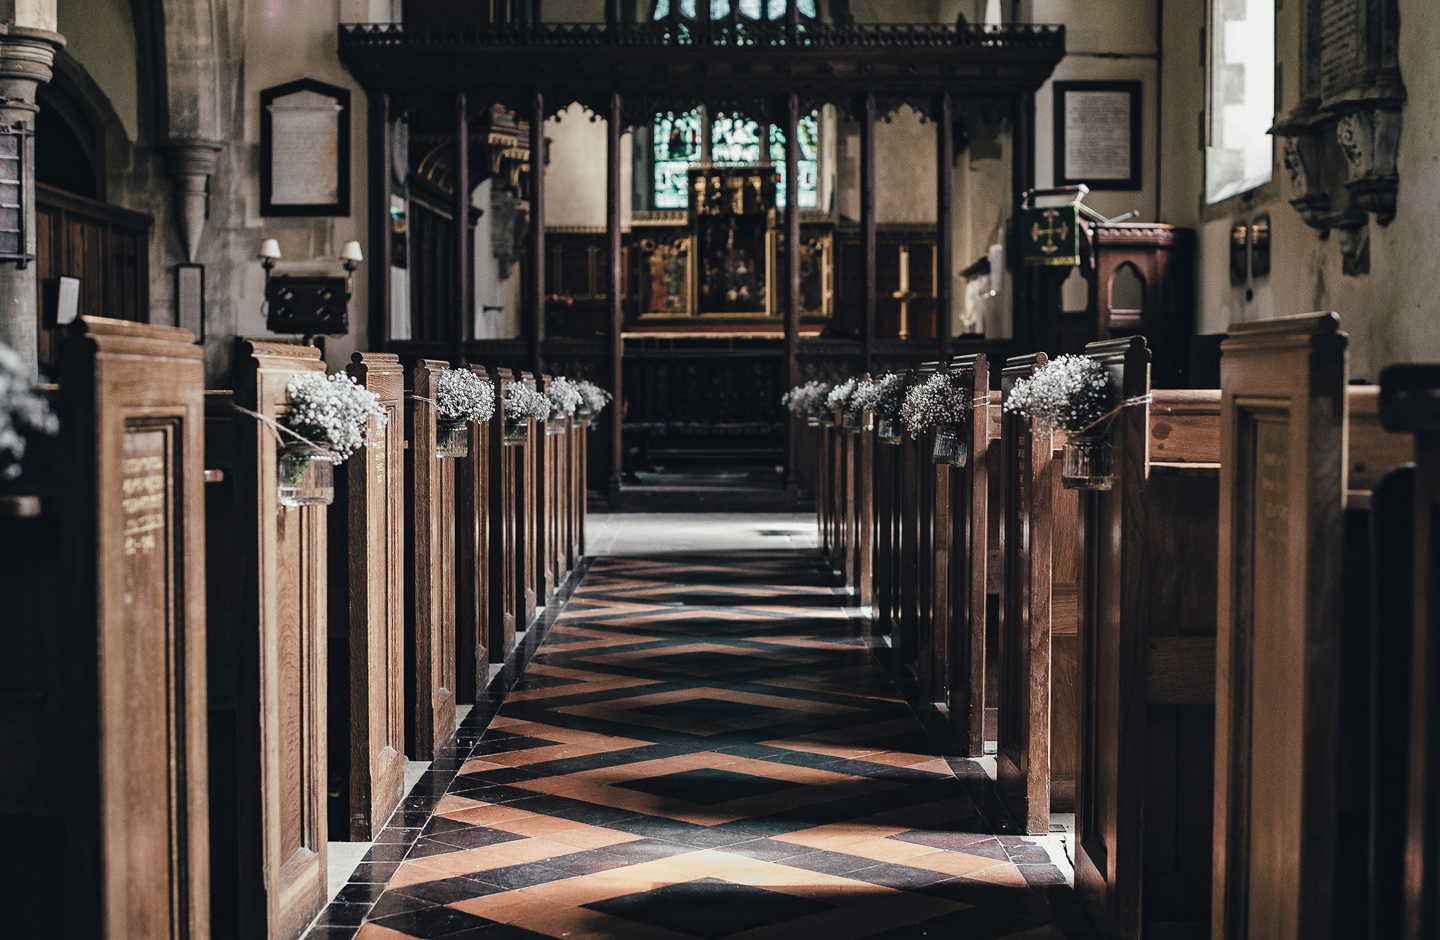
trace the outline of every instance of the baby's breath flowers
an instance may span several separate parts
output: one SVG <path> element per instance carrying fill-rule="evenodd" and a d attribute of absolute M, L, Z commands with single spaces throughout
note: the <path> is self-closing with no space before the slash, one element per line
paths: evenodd
<path fill-rule="evenodd" d="M 910 389 L 901 407 L 901 415 L 913 439 L 918 437 L 921 432 L 931 427 L 955 424 L 964 421 L 968 404 L 966 391 L 951 384 L 948 374 L 937 372 L 929 377 L 925 382 Z"/>
<path fill-rule="evenodd" d="M 597 385 L 587 380 L 582 380 L 575 384 L 582 397 L 582 406 L 588 408 L 594 415 L 598 415 L 612 399 L 610 393 Z"/>
<path fill-rule="evenodd" d="M 585 398 L 576 383 L 563 376 L 553 378 L 547 387 L 547 395 L 552 406 L 567 415 L 573 415 Z"/>
<path fill-rule="evenodd" d="M 550 402 L 548 398 L 525 383 L 517 381 L 508 385 L 504 399 L 504 409 L 506 422 L 513 426 L 528 419 L 543 420 L 547 418 L 550 412 Z"/>
<path fill-rule="evenodd" d="M 833 386 L 829 383 L 814 380 L 793 388 L 782 397 L 781 401 L 794 416 L 807 418 L 818 418 L 825 407 L 826 399 Z"/>
<path fill-rule="evenodd" d="M 878 390 L 878 383 L 869 378 L 855 380 L 856 386 L 846 405 L 847 411 L 854 414 L 859 415 L 868 410 L 873 411 L 873 407 L 875 396 Z"/>
<path fill-rule="evenodd" d="M 850 400 L 856 389 L 858 381 L 854 378 L 850 378 L 833 387 L 827 395 L 825 401 L 826 408 L 831 410 L 839 408 L 848 410 Z"/>
<path fill-rule="evenodd" d="M 51 411 L 47 399 L 33 387 L 21 357 L 7 345 L 0 343 L 0 480 L 12 480 L 21 473 L 20 460 L 24 457 L 27 443 L 21 428 L 52 436 L 59 431 L 59 420 Z"/>
<path fill-rule="evenodd" d="M 1031 378 L 1016 380 L 1004 405 L 1005 410 L 1026 415 L 1042 428 L 1065 431 L 1072 434 L 1086 432 L 1105 416 L 1109 408 L 1110 384 L 1106 368 L 1094 360 L 1076 355 L 1062 355 L 1039 368 Z"/>
<path fill-rule="evenodd" d="M 873 382 L 873 392 L 869 393 L 870 399 L 870 409 L 878 419 L 898 419 L 904 402 L 904 376 L 897 373 L 888 373 Z"/>
<path fill-rule="evenodd" d="M 436 408 L 440 419 L 453 422 L 486 421 L 493 415 L 495 407 L 495 397 L 493 385 L 467 369 L 447 369 L 441 372 L 436 385 Z"/>
<path fill-rule="evenodd" d="M 335 462 L 342 462 L 368 443 L 370 420 L 375 419 L 376 427 L 383 427 L 388 419 L 386 413 L 380 405 L 378 395 L 362 387 L 346 373 L 338 373 L 328 376 L 320 372 L 305 372 L 293 376 L 286 387 L 292 407 L 281 419 L 282 425 L 310 443 L 332 453 Z"/>

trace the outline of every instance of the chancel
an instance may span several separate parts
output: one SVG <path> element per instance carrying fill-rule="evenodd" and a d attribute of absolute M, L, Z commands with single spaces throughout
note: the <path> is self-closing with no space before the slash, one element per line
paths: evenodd
<path fill-rule="evenodd" d="M 1440 565 L 1432 530 L 1440 497 L 1439 209 L 1440 23 L 1425 0 L 338 0 L 32 0 L 0 7 L 0 816 L 14 844 L 0 868 L 0 936 L 120 940 L 741 940 L 941 938 L 1161 940 L 1420 940 L 1440 936 Z"/>

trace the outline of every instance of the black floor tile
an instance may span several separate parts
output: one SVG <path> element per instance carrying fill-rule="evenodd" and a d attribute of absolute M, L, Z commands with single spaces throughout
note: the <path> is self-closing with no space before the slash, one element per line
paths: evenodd
<path fill-rule="evenodd" d="M 834 905 L 708 878 L 592 903 L 584 906 L 614 916 L 713 940 L 754 928 L 771 925 L 829 909 Z"/>

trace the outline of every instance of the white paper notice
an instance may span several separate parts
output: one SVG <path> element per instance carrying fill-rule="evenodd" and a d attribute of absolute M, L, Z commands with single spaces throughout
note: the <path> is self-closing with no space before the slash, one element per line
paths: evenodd
<path fill-rule="evenodd" d="M 340 202 L 338 189 L 339 117 L 341 107 L 333 98 L 311 91 L 298 91 L 275 99 L 271 105 L 271 204 L 276 205 L 332 205 Z"/>
<path fill-rule="evenodd" d="M 1131 94 L 1127 91 L 1072 91 L 1065 92 L 1065 173 L 1069 180 L 1128 180 L 1131 175 Z"/>

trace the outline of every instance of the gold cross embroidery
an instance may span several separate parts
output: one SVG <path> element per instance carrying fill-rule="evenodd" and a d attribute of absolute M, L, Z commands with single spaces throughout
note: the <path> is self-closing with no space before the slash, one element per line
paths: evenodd
<path fill-rule="evenodd" d="M 1047 220 L 1048 226 L 1042 229 L 1038 223 L 1032 224 L 1032 240 L 1037 243 L 1040 251 L 1046 254 L 1053 254 L 1060 250 L 1060 246 L 1054 243 L 1057 234 L 1062 241 L 1068 237 L 1068 223 L 1062 222 L 1056 227 L 1055 219 L 1061 214 L 1055 209 L 1046 209 L 1042 214 Z M 1041 235 L 1045 236 L 1045 242 L 1040 245 Z"/>

